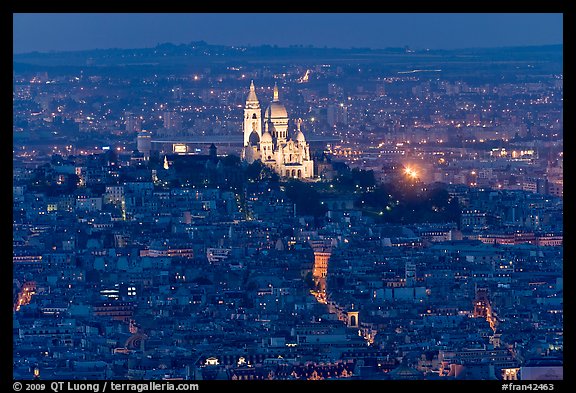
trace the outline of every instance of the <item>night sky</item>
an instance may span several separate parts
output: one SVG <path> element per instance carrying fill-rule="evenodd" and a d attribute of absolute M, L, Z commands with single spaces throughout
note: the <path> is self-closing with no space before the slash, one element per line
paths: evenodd
<path fill-rule="evenodd" d="M 210 44 L 239 45 L 253 45 L 268 44 L 282 46 L 296 44 L 347 48 L 356 47 L 384 48 L 409 46 L 414 49 L 444 49 L 562 44 L 563 16 L 559 13 L 500 13 L 435 14 L 431 13 L 323 14 L 290 13 L 260 14 L 111 14 L 75 13 L 57 14 L 30 14 L 13 14 L 14 25 L 13 34 L 14 54 L 33 51 L 72 50 L 103 48 L 131 48 L 152 47 L 160 43 L 171 42 L 176 44 L 202 40 Z"/>

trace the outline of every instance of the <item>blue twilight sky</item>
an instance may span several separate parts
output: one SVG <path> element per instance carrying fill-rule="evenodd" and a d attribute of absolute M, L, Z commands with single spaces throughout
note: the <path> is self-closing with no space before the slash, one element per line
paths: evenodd
<path fill-rule="evenodd" d="M 159 43 L 170 42 L 177 44 L 203 40 L 210 44 L 239 45 L 253 45 L 268 44 L 282 46 L 294 44 L 348 48 L 353 47 L 364 47 L 377 48 L 409 46 L 414 49 L 444 49 L 559 44 L 563 43 L 563 15 L 559 13 L 373 13 L 291 13 L 251 14 L 200 13 L 196 14 L 146 13 L 99 13 L 46 13 L 40 14 L 20 13 L 13 15 L 13 41 L 14 53 L 37 51 L 152 47 Z"/>

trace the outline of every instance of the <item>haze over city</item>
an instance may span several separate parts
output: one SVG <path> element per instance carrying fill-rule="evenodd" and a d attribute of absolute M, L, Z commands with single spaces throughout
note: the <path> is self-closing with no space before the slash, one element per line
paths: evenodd
<path fill-rule="evenodd" d="M 14 14 L 14 52 L 83 50 L 87 49 L 128 48 L 152 47 L 160 43 L 169 42 L 177 44 L 203 40 L 212 44 L 227 45 L 260 45 L 265 44 L 282 46 L 297 45 L 345 48 L 364 47 L 377 49 L 408 46 L 415 49 L 448 49 L 562 44 L 563 15 L 558 13 L 519 13 L 511 14 L 489 13 L 453 13 L 449 14 L 421 13 L 304 13 L 172 14 L 168 13 L 156 14 L 72 14 Z"/>

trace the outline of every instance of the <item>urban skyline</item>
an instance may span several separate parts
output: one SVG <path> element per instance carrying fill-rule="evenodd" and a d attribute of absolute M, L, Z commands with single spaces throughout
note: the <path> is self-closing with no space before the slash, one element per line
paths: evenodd
<path fill-rule="evenodd" d="M 541 390 L 560 389 L 564 376 L 563 41 L 506 46 L 453 48 L 439 35 L 437 49 L 402 43 L 375 48 L 281 43 L 277 38 L 251 46 L 213 42 L 206 36 L 103 50 L 18 53 L 16 15 L 13 59 L 12 376 L 15 382 L 77 380 L 84 389 L 98 390 L 97 381 L 110 380 L 126 388 L 132 382 L 187 383 L 201 389 L 212 380 L 278 380 L 435 381 L 490 380 L 499 384 L 538 381 Z M 171 16 L 181 24 L 189 16 Z"/>

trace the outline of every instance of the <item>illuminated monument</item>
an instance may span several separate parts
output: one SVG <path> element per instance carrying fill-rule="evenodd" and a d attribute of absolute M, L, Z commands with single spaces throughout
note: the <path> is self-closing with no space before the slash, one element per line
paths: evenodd
<path fill-rule="evenodd" d="M 274 86 L 273 100 L 265 111 L 263 122 L 261 107 L 255 91 L 254 82 L 251 83 L 244 110 L 243 129 L 243 141 L 242 158 L 251 163 L 259 159 L 266 165 L 275 170 L 280 176 L 290 178 L 310 178 L 314 177 L 313 168 L 313 161 L 310 157 L 310 151 L 309 146 L 301 130 L 301 118 L 297 122 L 297 128 L 293 136 L 289 138 L 288 131 L 288 115 L 285 107 L 279 100 L 279 94 L 277 85 Z"/>

